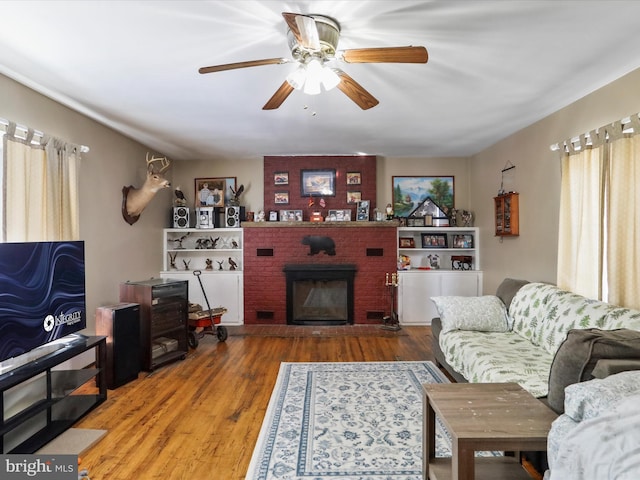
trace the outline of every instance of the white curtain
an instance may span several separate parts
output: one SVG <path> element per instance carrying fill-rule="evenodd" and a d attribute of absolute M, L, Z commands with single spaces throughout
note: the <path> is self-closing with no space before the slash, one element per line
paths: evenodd
<path fill-rule="evenodd" d="M 640 119 L 637 113 L 624 122 L 619 121 L 589 133 L 589 142 L 584 134 L 576 141 L 571 140 L 564 143 L 564 154 L 562 158 L 562 180 L 561 185 L 557 283 L 560 287 L 592 298 L 601 299 L 613 304 L 631 308 L 640 308 L 640 295 L 636 292 L 640 281 L 640 166 Z"/>
<path fill-rule="evenodd" d="M 616 127 L 616 136 L 612 136 L 608 173 L 610 187 L 608 191 L 608 226 L 607 272 L 608 302 L 632 308 L 640 308 L 640 296 L 637 289 L 640 283 L 640 213 L 640 121 L 636 115 L 632 120 L 633 134 L 622 134 L 622 127 Z"/>
<path fill-rule="evenodd" d="M 3 204 L 4 234 L 4 241 L 40 241 L 79 240 L 79 224 L 78 173 L 80 158 L 80 151 L 78 147 L 47 136 L 35 136 L 33 130 L 28 129 L 26 135 L 20 137 L 16 132 L 16 123 L 9 122 L 4 139 L 4 200 Z"/>
<path fill-rule="evenodd" d="M 561 187 L 557 284 L 561 288 L 581 294 L 589 298 L 601 298 L 602 284 L 602 252 L 603 238 L 602 234 L 603 192 L 602 174 L 603 170 L 603 151 L 601 146 L 594 148 L 584 148 L 574 153 L 565 155 L 562 159 L 562 174 Z"/>

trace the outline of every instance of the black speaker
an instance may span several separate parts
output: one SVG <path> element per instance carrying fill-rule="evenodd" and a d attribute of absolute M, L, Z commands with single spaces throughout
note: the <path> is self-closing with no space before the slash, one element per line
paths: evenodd
<path fill-rule="evenodd" d="M 173 228 L 189 228 L 190 219 L 189 218 L 189 207 L 180 206 L 178 207 L 173 207 Z"/>
<path fill-rule="evenodd" d="M 105 369 L 107 388 L 114 389 L 138 378 L 141 367 L 140 332 L 140 306 L 136 303 L 123 303 L 111 306 L 98 307 L 96 313 L 96 335 L 107 336 L 107 351 L 106 360 L 107 364 Z"/>
<path fill-rule="evenodd" d="M 240 206 L 229 206 L 225 208 L 225 218 L 224 227 L 229 228 L 233 228 L 240 227 Z"/>

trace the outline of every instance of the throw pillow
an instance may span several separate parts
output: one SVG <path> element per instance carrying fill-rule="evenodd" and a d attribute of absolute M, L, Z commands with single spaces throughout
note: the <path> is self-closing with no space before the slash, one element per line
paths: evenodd
<path fill-rule="evenodd" d="M 496 296 L 487 295 L 478 297 L 446 296 L 431 297 L 438 311 L 441 320 L 443 333 L 454 330 L 467 330 L 489 332 L 508 332 L 507 313 L 504 303 Z"/>
<path fill-rule="evenodd" d="M 596 379 L 567 386 L 565 390 L 565 414 L 577 422 L 597 417 L 603 412 L 610 411 L 617 402 L 629 397 L 640 393 L 640 371 L 629 371 L 616 374 L 603 379 Z"/>

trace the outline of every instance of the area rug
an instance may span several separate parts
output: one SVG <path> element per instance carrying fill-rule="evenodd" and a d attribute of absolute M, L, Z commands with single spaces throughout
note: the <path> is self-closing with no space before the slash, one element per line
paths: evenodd
<path fill-rule="evenodd" d="M 356 480 L 422 480 L 422 385 L 426 383 L 448 383 L 447 379 L 432 362 L 380 362 L 320 363 L 282 363 L 245 480 L 323 480 L 327 479 Z M 436 456 L 450 456 L 450 440 L 442 425 L 437 421 Z"/>

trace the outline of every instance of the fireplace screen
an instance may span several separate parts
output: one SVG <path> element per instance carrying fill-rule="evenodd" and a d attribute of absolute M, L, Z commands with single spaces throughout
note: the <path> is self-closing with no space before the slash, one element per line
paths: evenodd
<path fill-rule="evenodd" d="M 287 281 L 287 323 L 301 325 L 336 325 L 353 324 L 353 310 L 354 306 L 353 291 L 354 276 L 357 268 L 353 265 L 287 265 L 284 269 Z"/>
<path fill-rule="evenodd" d="M 295 321 L 303 322 L 310 321 L 329 321 L 331 322 L 340 321 L 345 324 L 348 320 L 347 297 L 347 284 L 346 280 L 331 280 L 327 281 L 311 280 L 296 280 L 293 285 L 293 297 L 292 301 L 293 315 Z"/>

